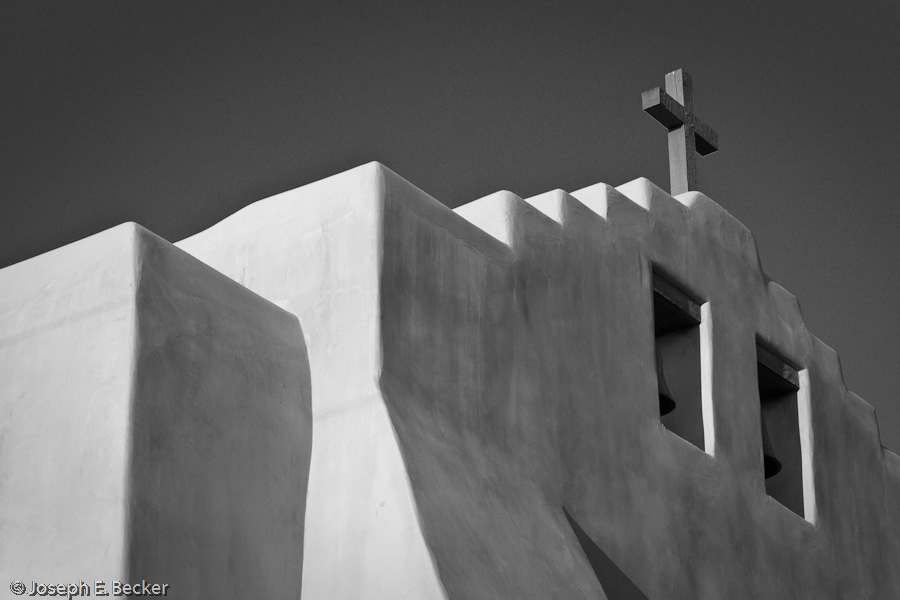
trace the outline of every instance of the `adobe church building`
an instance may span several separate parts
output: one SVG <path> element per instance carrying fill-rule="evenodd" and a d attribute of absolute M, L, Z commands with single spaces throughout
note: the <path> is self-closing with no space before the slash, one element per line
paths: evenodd
<path fill-rule="evenodd" d="M 377 162 L 255 203 L 196 236 L 171 244 L 135 224 L 124 224 L 0 271 L 0 573 L 4 585 L 76 585 L 96 596 L 95 582 L 167 586 L 167 597 L 306 600 L 545 599 L 900 599 L 900 457 L 882 448 L 874 410 L 845 387 L 837 354 L 807 330 L 796 298 L 764 275 L 752 234 L 719 205 L 696 190 L 670 195 L 643 178 L 615 188 L 600 184 L 569 193 L 558 189 L 526 200 L 504 191 L 451 210 Z"/>

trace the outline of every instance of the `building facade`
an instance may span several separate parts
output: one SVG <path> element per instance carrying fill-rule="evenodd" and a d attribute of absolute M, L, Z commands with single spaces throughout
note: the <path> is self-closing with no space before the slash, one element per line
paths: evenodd
<path fill-rule="evenodd" d="M 526 200 L 504 191 L 451 210 L 376 162 L 247 206 L 214 227 L 173 245 L 134 225 L 124 225 L 0 271 L 1 426 L 0 451 L 0 572 L 11 581 L 114 579 L 169 583 L 171 597 L 347 599 L 590 598 L 709 599 L 900 598 L 900 458 L 882 447 L 873 408 L 844 387 L 838 355 L 807 330 L 796 298 L 764 275 L 751 233 L 716 203 L 696 191 L 672 197 L 643 178 L 616 188 L 601 183 L 569 194 L 558 189 Z"/>

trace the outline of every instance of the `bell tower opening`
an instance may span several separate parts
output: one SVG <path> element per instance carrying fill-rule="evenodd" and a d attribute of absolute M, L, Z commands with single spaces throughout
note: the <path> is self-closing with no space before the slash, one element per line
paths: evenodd
<path fill-rule="evenodd" d="M 705 448 L 701 367 L 701 330 L 702 316 L 701 303 L 693 296 L 653 269 L 653 298 L 655 341 L 655 360 L 660 416 L 663 424 L 667 429 L 701 449 Z"/>
<path fill-rule="evenodd" d="M 757 342 L 757 377 L 760 403 L 762 464 L 767 494 L 794 513 L 811 521 L 811 515 L 807 514 L 804 486 L 804 465 L 801 435 L 802 423 L 800 406 L 802 399 L 806 399 L 805 372 L 799 371 L 774 352 Z"/>

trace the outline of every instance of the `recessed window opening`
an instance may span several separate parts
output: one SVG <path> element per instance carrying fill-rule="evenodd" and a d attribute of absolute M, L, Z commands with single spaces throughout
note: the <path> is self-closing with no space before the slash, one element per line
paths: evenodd
<path fill-rule="evenodd" d="M 654 270 L 653 277 L 653 295 L 656 369 L 660 415 L 663 424 L 667 429 L 700 448 L 704 449 L 704 438 L 701 369 L 701 305 L 695 298 Z"/>
<path fill-rule="evenodd" d="M 761 412 L 761 443 L 766 493 L 801 517 L 805 516 L 803 473 L 803 460 L 801 446 L 798 395 L 801 389 L 800 373 L 779 356 L 767 348 L 757 344 L 757 374 Z"/>

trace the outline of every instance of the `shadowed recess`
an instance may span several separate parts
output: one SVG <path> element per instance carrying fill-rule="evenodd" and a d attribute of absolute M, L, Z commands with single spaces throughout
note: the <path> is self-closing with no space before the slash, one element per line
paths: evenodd
<path fill-rule="evenodd" d="M 650 600 L 637 586 L 609 557 L 590 537 L 573 518 L 564 506 L 563 509 L 564 513 L 601 585 L 609 600 Z"/>

